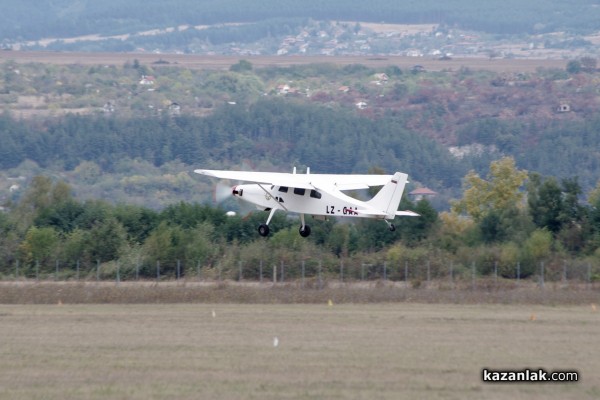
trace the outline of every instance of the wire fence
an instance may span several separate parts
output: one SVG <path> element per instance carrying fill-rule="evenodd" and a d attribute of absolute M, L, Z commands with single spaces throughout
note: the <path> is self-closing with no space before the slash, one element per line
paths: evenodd
<path fill-rule="evenodd" d="M 38 260 L 26 263 L 16 259 L 13 264 L 0 267 L 0 281 L 113 281 L 117 283 L 127 281 L 225 281 L 246 281 L 279 283 L 292 282 L 321 286 L 327 281 L 349 282 L 372 281 L 404 282 L 406 286 L 419 287 L 434 284 L 445 283 L 477 286 L 483 280 L 487 285 L 506 281 L 518 284 L 522 281 L 534 282 L 541 287 L 549 283 L 584 284 L 591 288 L 596 282 L 600 282 L 600 267 L 590 262 L 553 262 L 525 263 L 517 262 L 513 265 L 501 265 L 497 262 L 462 264 L 433 262 L 429 260 L 417 262 L 405 261 L 401 262 L 377 261 L 367 262 L 348 259 L 334 261 L 317 259 L 269 262 L 259 260 L 204 264 L 200 261 L 186 263 L 180 260 L 168 263 L 157 261 L 153 263 L 142 262 L 124 265 L 117 261 L 105 262 L 62 261 L 58 260 L 42 262 Z"/>

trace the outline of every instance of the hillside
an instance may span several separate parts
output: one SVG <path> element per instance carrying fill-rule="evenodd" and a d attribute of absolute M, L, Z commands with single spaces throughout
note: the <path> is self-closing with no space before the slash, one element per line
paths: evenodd
<path fill-rule="evenodd" d="M 467 69 L 430 71 L 393 65 L 372 68 L 358 64 L 338 65 L 318 63 L 285 67 L 257 67 L 245 60 L 230 65 L 229 70 L 188 68 L 165 61 L 145 65 L 136 59 L 120 65 L 65 65 L 7 62 L 1 65 L 0 100 L 6 113 L 0 119 L 1 156 L 3 198 L 15 198 L 19 192 L 8 194 L 12 178 L 46 172 L 70 181 L 81 198 L 104 198 L 161 207 L 181 199 L 205 201 L 211 197 L 211 189 L 196 182 L 186 172 L 200 166 L 241 167 L 248 159 L 259 168 L 287 171 L 294 165 L 307 166 L 318 172 L 365 172 L 372 167 L 409 172 L 414 185 L 425 185 L 441 193 L 435 206 L 444 209 L 461 188 L 461 180 L 471 167 L 483 174 L 490 161 L 505 155 L 513 156 L 521 168 L 560 178 L 577 177 L 585 190 L 595 186 L 600 169 L 596 150 L 599 146 L 598 88 L 600 77 L 593 69 L 582 70 L 581 62 L 569 63 L 569 70 L 554 68 L 524 73 L 500 73 Z"/>
<path fill-rule="evenodd" d="M 453 0 L 442 3 L 431 0 L 417 2 L 380 0 L 368 3 L 356 1 L 263 1 L 258 5 L 240 0 L 230 0 L 219 2 L 202 2 L 187 0 L 172 2 L 146 1 L 119 2 L 110 0 L 101 3 L 74 0 L 30 2 L 9 0 L 3 3 L 3 12 L 0 16 L 0 46 L 9 49 L 102 52 L 177 53 L 216 55 L 370 55 L 451 56 L 569 58 L 600 54 L 600 9 L 593 0 L 561 1 L 495 1 Z"/>

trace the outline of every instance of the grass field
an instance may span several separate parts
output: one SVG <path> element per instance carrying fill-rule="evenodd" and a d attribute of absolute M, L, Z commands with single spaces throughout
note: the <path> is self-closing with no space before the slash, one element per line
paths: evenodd
<path fill-rule="evenodd" d="M 0 305 L 0 399 L 282 399 L 417 399 L 590 399 L 600 397 L 600 358 L 598 354 L 598 338 L 600 334 L 600 314 L 590 305 L 551 306 L 531 305 L 357 304 L 324 304 L 298 305 L 177 304 L 171 305 Z M 543 368 L 547 370 L 576 369 L 580 378 L 578 383 L 490 384 L 482 382 L 481 371 L 484 367 L 501 369 Z M 274 337 L 280 344 L 274 347 Z"/>
<path fill-rule="evenodd" d="M 397 66 L 403 69 L 410 69 L 417 64 L 422 65 L 427 71 L 458 70 L 464 66 L 476 70 L 488 70 L 496 72 L 534 72 L 539 68 L 553 68 L 564 69 L 568 61 L 561 59 L 504 59 L 474 58 L 455 58 L 451 60 L 441 61 L 435 58 L 395 56 L 263 56 L 242 57 L 238 56 L 217 56 L 195 55 L 127 53 L 88 53 L 66 52 L 22 51 L 0 51 L 0 62 L 13 61 L 21 63 L 33 62 L 63 65 L 68 64 L 91 65 L 116 65 L 121 66 L 127 62 L 132 62 L 137 59 L 141 64 L 157 66 L 157 62 L 167 62 L 169 66 L 175 66 L 196 69 L 228 69 L 242 59 L 248 60 L 256 67 L 288 67 L 292 65 L 303 65 L 317 63 L 330 63 L 342 66 L 354 64 L 360 64 L 373 68 L 384 68 L 391 65 Z"/>

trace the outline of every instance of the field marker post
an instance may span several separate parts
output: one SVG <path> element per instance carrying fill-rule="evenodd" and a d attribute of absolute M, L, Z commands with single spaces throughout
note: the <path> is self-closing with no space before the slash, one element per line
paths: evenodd
<path fill-rule="evenodd" d="M 116 263 L 117 268 L 116 275 L 116 284 L 118 285 L 120 282 L 120 263 L 118 260 Z"/>
<path fill-rule="evenodd" d="M 302 260 L 301 267 L 301 278 L 302 288 L 304 288 L 305 284 L 305 260 Z"/>
<path fill-rule="evenodd" d="M 197 277 L 200 282 L 201 279 L 201 263 L 199 259 L 196 264 L 197 273 Z"/>
<path fill-rule="evenodd" d="M 540 263 L 540 279 L 539 284 L 542 289 L 544 286 L 544 263 L 542 260 Z"/>
<path fill-rule="evenodd" d="M 273 284 L 276 284 L 277 282 L 277 265 L 275 264 L 273 264 L 273 278 L 272 276 L 273 280 Z"/>
<path fill-rule="evenodd" d="M 405 261 L 404 272 L 405 289 L 406 288 L 408 288 L 408 261 Z"/>
<path fill-rule="evenodd" d="M 96 282 L 100 281 L 99 280 L 100 270 L 100 262 L 98 258 L 96 261 Z"/>
<path fill-rule="evenodd" d="M 344 265 L 343 258 L 340 262 L 340 282 L 343 283 L 344 279 L 344 274 L 343 276 L 344 270 Z"/>
<path fill-rule="evenodd" d="M 19 261 L 17 258 L 16 262 L 15 271 L 15 280 L 18 280 L 19 272 Z"/>
<path fill-rule="evenodd" d="M 239 270 L 238 281 L 240 281 L 241 282 L 243 278 L 243 273 L 242 268 L 243 270 L 242 260 L 238 261 L 238 266 Z"/>
<path fill-rule="evenodd" d="M 521 261 L 517 262 L 517 286 L 520 282 L 520 262 Z"/>
<path fill-rule="evenodd" d="M 262 283 L 263 281 L 263 261 L 261 258 L 259 265 L 259 282 Z"/>
<path fill-rule="evenodd" d="M 280 281 L 283 282 L 284 282 L 284 262 L 285 261 L 281 260 L 281 277 Z"/>
<path fill-rule="evenodd" d="M 156 269 L 157 274 L 156 276 L 156 280 L 158 284 L 160 277 L 160 262 L 161 261 L 157 260 Z"/>

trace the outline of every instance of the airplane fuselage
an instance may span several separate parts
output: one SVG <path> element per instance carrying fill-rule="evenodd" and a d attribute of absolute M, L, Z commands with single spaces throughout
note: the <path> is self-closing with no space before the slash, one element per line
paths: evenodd
<path fill-rule="evenodd" d="M 314 189 L 294 188 L 290 187 L 258 184 L 244 184 L 235 186 L 232 190 L 234 196 L 256 205 L 260 209 L 277 209 L 286 211 L 291 210 L 296 213 L 302 214 L 317 215 L 328 217 L 354 217 L 373 218 L 375 213 L 379 213 L 382 220 L 387 215 L 367 205 L 366 203 L 348 196 L 339 191 L 334 195 Z"/>

